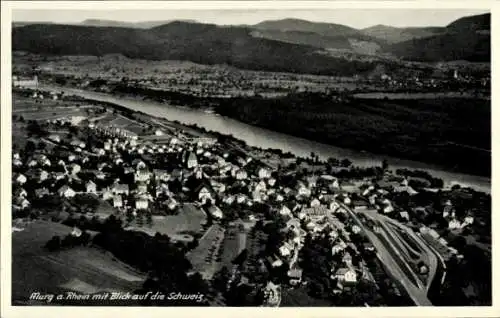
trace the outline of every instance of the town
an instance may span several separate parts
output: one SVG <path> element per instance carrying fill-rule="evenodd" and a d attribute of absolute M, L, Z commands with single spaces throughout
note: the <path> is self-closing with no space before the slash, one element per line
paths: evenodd
<path fill-rule="evenodd" d="M 204 293 L 205 305 L 253 306 L 371 306 L 452 305 L 465 299 L 472 304 L 480 304 L 492 282 L 480 268 L 490 261 L 491 251 L 491 195 L 458 186 L 444 188 L 443 182 L 421 171 L 393 170 L 386 162 L 369 169 L 355 167 L 347 160 L 320 160 L 313 154 L 307 158 L 249 147 L 234 138 L 134 112 L 112 105 L 34 88 L 16 88 L 13 92 L 12 206 L 14 235 L 26 233 L 37 223 L 50 232 L 50 224 L 62 224 L 68 229 L 50 235 L 45 245 L 52 255 L 67 249 L 95 246 L 108 251 L 121 261 L 140 270 L 145 277 L 157 262 L 173 262 L 175 257 L 185 258 L 190 264 L 184 273 L 187 281 L 200 288 L 192 293 Z M 142 260 L 124 255 L 122 250 L 139 248 L 126 233 L 142 233 L 141 239 L 154 243 L 168 237 L 169 257 L 165 260 L 151 251 L 151 259 Z M 162 280 L 148 277 L 146 282 Z"/>

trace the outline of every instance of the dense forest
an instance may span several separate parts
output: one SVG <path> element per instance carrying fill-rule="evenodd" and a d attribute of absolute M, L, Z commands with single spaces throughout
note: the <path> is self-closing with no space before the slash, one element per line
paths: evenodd
<path fill-rule="evenodd" d="M 425 162 L 439 164 L 458 171 L 487 176 L 491 174 L 491 130 L 490 123 L 491 117 L 489 101 L 483 100 L 470 100 L 455 98 L 442 99 L 400 100 L 375 100 L 346 98 L 340 99 L 318 94 L 293 94 L 281 99 L 235 98 L 223 102 L 218 109 L 219 113 L 245 122 L 332 145 Z"/>

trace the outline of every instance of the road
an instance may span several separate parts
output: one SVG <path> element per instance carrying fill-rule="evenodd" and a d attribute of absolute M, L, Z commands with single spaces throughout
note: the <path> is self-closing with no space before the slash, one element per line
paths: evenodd
<path fill-rule="evenodd" d="M 341 207 L 345 209 L 355 221 L 365 232 L 368 238 L 372 243 L 377 251 L 377 255 L 381 261 L 386 267 L 390 274 L 407 292 L 410 297 L 415 303 L 418 306 L 433 306 L 427 295 L 427 290 L 418 279 L 415 281 L 416 276 L 413 271 L 409 273 L 408 268 L 403 268 L 407 265 L 403 255 L 399 252 L 397 247 L 387 245 L 391 242 L 387 235 L 391 235 L 390 231 L 387 227 L 383 227 L 380 235 L 378 235 L 365 225 L 353 211 L 342 203 L 340 203 Z M 380 219 L 381 223 L 387 222 L 387 219 Z M 384 237 L 387 242 L 382 242 Z"/>

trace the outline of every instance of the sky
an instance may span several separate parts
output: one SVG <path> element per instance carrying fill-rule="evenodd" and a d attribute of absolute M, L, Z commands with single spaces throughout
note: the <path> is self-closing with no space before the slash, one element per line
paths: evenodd
<path fill-rule="evenodd" d="M 444 26 L 457 19 L 466 16 L 486 13 L 486 10 L 463 9 L 337 9 L 318 10 L 290 9 L 283 10 L 269 9 L 261 9 L 257 10 L 251 9 L 235 9 L 213 10 L 209 9 L 197 10 L 178 9 L 174 10 L 86 10 L 64 10 L 60 9 L 42 10 L 15 9 L 12 13 L 13 21 L 31 22 L 77 23 L 87 19 L 118 20 L 118 21 L 135 22 L 159 20 L 195 20 L 199 22 L 226 25 L 256 24 L 264 20 L 274 20 L 288 18 L 296 18 L 312 21 L 342 24 L 356 28 L 363 28 L 381 24 L 399 27 Z"/>

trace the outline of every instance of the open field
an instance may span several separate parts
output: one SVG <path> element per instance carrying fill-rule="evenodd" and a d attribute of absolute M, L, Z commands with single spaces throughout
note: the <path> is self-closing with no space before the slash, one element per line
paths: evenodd
<path fill-rule="evenodd" d="M 152 215 L 152 225 L 150 226 L 145 223 L 143 226 L 138 226 L 137 222 L 133 221 L 127 229 L 141 231 L 153 236 L 158 232 L 167 235 L 173 239 L 182 241 L 187 240 L 194 234 L 199 233 L 202 228 L 202 224 L 206 221 L 206 216 L 203 211 L 191 204 L 184 204 L 177 215 L 168 215 L 166 216 Z"/>
<path fill-rule="evenodd" d="M 221 258 L 222 266 L 227 266 L 225 267 L 230 268 L 234 259 L 245 249 L 246 245 L 247 237 L 247 233 L 239 230 L 238 225 L 233 225 L 226 230 L 222 247 Z"/>
<path fill-rule="evenodd" d="M 13 243 L 12 275 L 13 287 L 13 303 L 31 303 L 28 299 L 32 292 L 38 291 L 42 293 L 59 293 L 69 291 L 85 293 L 103 291 L 113 291 L 132 292 L 141 286 L 146 276 L 135 271 L 117 260 L 109 254 L 94 248 L 80 247 L 54 252 L 49 252 L 42 247 L 54 234 L 63 237 L 71 232 L 71 228 L 61 224 L 42 221 L 36 221 L 27 225 L 23 231 L 13 233 L 12 237 Z"/>
<path fill-rule="evenodd" d="M 218 251 L 222 246 L 222 242 L 224 238 L 224 229 L 218 225 L 212 225 L 199 241 L 199 245 L 193 250 L 187 256 L 193 266 L 193 270 L 201 273 L 205 279 L 210 279 L 220 267 L 220 262 L 217 262 L 217 257 Z"/>

